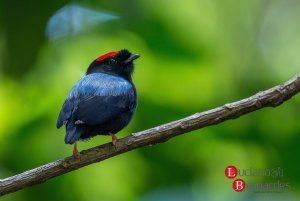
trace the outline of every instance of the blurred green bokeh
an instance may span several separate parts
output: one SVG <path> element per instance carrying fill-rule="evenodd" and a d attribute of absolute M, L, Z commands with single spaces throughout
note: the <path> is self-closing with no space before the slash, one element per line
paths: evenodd
<path fill-rule="evenodd" d="M 134 79 L 139 95 L 138 111 L 129 126 L 117 135 L 120 137 L 174 120 L 230 102 L 238 100 L 283 82 L 299 72 L 300 62 L 300 1 L 290 0 L 224 0 L 199 0 L 179 1 L 158 0 L 146 1 L 131 0 L 97 1 L 93 0 L 71 1 L 33 1 L 0 0 L 0 178 L 4 178 L 69 155 L 73 147 L 63 144 L 65 129 L 57 130 L 55 126 L 58 113 L 67 94 L 75 82 L 82 77 L 89 63 L 101 54 L 126 48 L 143 56 L 136 63 Z M 159 145 L 139 149 L 81 169 L 51 180 L 44 184 L 39 185 L 5 196 L 1 200 L 7 201 L 64 200 L 68 201 L 129 200 L 137 201 L 170 200 L 300 200 L 300 194 L 300 146 L 300 134 L 299 114 L 300 95 L 275 109 L 264 109 L 225 123 L 203 129 L 181 136 Z M 229 165 L 234 165 L 240 168 L 253 168 L 260 169 L 281 167 L 284 171 L 284 178 L 279 178 L 289 182 L 292 189 L 288 192 L 279 193 L 254 193 L 246 189 L 243 193 L 236 193 L 231 186 L 233 182 L 225 177 L 224 170 Z M 50 34 L 61 30 L 46 26 L 52 16 L 65 5 L 78 5 L 100 13 L 104 13 L 115 18 L 99 21 L 89 21 L 92 16 L 82 16 L 89 24 L 82 19 L 81 30 L 73 30 L 72 24 L 62 24 L 60 28 L 69 27 L 67 34 L 59 38 L 49 40 Z M 110 141 L 110 137 L 98 136 L 87 142 L 79 143 L 80 151 Z M 244 177 L 245 182 L 277 182 L 267 177 Z M 72 11 L 68 15 L 76 15 L 76 10 Z"/>

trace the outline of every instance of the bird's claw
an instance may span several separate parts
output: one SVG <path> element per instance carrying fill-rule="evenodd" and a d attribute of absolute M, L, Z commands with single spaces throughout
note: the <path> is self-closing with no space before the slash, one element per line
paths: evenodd
<path fill-rule="evenodd" d="M 73 157 L 79 159 L 80 157 L 80 152 L 78 150 L 77 146 L 77 142 L 75 142 L 73 150 Z"/>
<path fill-rule="evenodd" d="M 110 134 L 112 138 L 112 142 L 114 146 L 116 146 L 117 138 L 115 134 L 110 133 Z"/>

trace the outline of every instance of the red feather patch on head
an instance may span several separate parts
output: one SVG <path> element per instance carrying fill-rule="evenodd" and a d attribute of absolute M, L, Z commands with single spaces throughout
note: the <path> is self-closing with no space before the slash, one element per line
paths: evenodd
<path fill-rule="evenodd" d="M 97 58 L 96 61 L 100 62 L 101 61 L 112 56 L 114 56 L 118 54 L 120 52 L 111 52 L 107 53 Z"/>

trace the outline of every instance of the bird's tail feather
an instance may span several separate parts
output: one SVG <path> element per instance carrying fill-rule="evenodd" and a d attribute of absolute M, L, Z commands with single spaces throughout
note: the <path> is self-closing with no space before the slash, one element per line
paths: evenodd
<path fill-rule="evenodd" d="M 71 117 L 71 120 L 67 123 L 66 127 L 66 131 L 65 142 L 67 144 L 73 144 L 80 139 L 80 136 L 84 133 L 84 129 L 83 126 L 79 125 L 75 125 L 74 121 Z"/>

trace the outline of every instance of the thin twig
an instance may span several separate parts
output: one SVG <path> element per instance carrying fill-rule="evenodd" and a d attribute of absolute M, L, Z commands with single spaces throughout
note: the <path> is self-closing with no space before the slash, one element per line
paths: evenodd
<path fill-rule="evenodd" d="M 164 142 L 171 138 L 194 130 L 223 122 L 230 119 L 234 119 L 240 116 L 260 109 L 264 107 L 276 107 L 296 94 L 300 91 L 300 74 L 285 83 L 274 87 L 265 91 L 260 92 L 255 95 L 239 101 L 227 104 L 223 106 L 203 112 L 192 115 L 188 117 L 153 128 L 130 135 L 117 141 L 115 148 L 111 143 L 104 144 L 81 152 L 81 156 L 80 159 L 69 157 L 46 164 L 36 168 L 5 179 L 0 180 L 0 195 L 4 195 L 34 185 L 44 182 L 54 177 L 56 177 L 75 170 L 93 163 L 101 161 L 119 154 L 124 153 L 137 148 L 158 143 Z"/>

